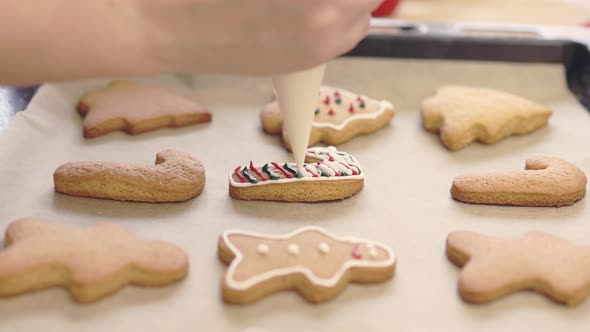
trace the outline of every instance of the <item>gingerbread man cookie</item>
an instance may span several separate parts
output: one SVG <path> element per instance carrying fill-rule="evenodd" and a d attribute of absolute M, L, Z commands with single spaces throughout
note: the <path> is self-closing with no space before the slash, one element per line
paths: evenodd
<path fill-rule="evenodd" d="M 155 166 L 147 166 L 121 162 L 103 161 L 69 162 L 57 168 L 54 174 L 54 181 L 55 191 L 74 196 L 92 197 L 124 201 L 156 202 L 171 202 L 186 201 L 199 195 L 203 190 L 205 183 L 205 171 L 203 166 L 197 158 L 185 152 L 174 150 L 165 150 L 158 153 L 156 157 Z"/>
<path fill-rule="evenodd" d="M 530 232 L 518 239 L 487 236 L 467 231 L 456 231 L 449 234 L 446 243 L 446 254 L 450 261 L 462 268 L 459 277 L 459 294 L 466 302 L 475 303 L 489 302 L 508 294 L 524 290 L 532 290 L 545 295 L 557 302 L 569 305 L 576 305 L 584 301 L 590 294 L 590 246 L 575 245 L 552 235 L 540 232 Z"/>
<path fill-rule="evenodd" d="M 446 86 L 439 89 L 434 96 L 428 98 L 423 102 L 421 115 L 424 128 L 429 131 L 439 134 L 443 143 L 449 150 L 459 150 L 476 140 L 486 144 L 493 144 L 511 135 L 523 135 L 545 126 L 552 112 L 545 107 L 520 97 L 507 93 L 489 89 L 460 86 Z"/>
<path fill-rule="evenodd" d="M 313 146 L 321 143 L 327 145 L 339 145 L 359 135 L 375 132 L 388 124 L 394 116 L 393 105 L 387 101 L 380 101 L 364 96 L 358 95 L 346 90 L 326 86 L 322 86 L 320 90 L 318 108 L 316 109 L 308 146 Z M 262 126 L 265 132 L 275 135 L 282 133 L 283 142 L 286 148 L 291 150 L 289 138 L 283 127 L 283 119 L 279 107 L 278 101 L 274 100 L 263 108 L 261 115 Z"/>
<path fill-rule="evenodd" d="M 220 236 L 218 244 L 218 253 L 221 260 L 229 266 L 223 279 L 222 291 L 224 300 L 229 303 L 242 304 L 256 301 L 274 292 L 285 290 L 295 290 L 311 303 L 319 303 L 332 299 L 340 293 L 349 282 L 364 283 L 378 283 L 392 278 L 397 260 L 391 249 L 384 245 L 360 239 L 336 237 L 317 227 L 304 227 L 292 233 L 280 236 L 276 236 L 239 231 L 226 231 Z"/>
<path fill-rule="evenodd" d="M 86 93 L 80 97 L 77 107 L 78 112 L 84 116 L 84 122 L 83 135 L 88 138 L 94 138 L 115 131 L 121 130 L 133 135 L 139 134 L 144 132 L 166 127 L 175 128 L 211 121 L 211 114 L 204 107 L 192 100 L 159 87 L 145 86 L 123 80 L 118 80 L 110 82 L 105 88 Z"/>
<path fill-rule="evenodd" d="M 525 171 L 499 171 L 459 176 L 454 179 L 451 192 L 453 198 L 466 203 L 527 206 L 553 206 L 557 207 L 572 204 L 584 197 L 586 189 L 587 180 L 585 174 L 575 166 L 570 163 L 555 157 L 538 156 L 526 160 Z"/>
<path fill-rule="evenodd" d="M 150 287 L 167 285 L 182 279 L 187 274 L 189 263 L 186 253 L 181 249 L 168 242 L 140 240 L 121 226 L 109 223 L 99 223 L 83 228 L 54 223 L 43 219 L 30 217 L 11 222 L 6 231 L 6 248 L 0 252 L 0 298 L 53 287 L 62 287 L 68 290 L 75 301 L 83 303 L 93 302 L 116 292 L 127 284 Z"/>
<path fill-rule="evenodd" d="M 254 166 L 252 162 L 247 166 L 238 166 L 229 176 L 229 193 L 232 198 L 247 200 L 262 200 L 296 202 L 311 202 L 335 200 L 343 199 L 354 195 L 362 189 L 364 182 L 364 173 L 356 159 L 352 156 L 333 147 L 318 147 L 308 149 L 306 157 L 307 163 L 303 165 L 303 171 L 298 170 L 296 163 L 282 163 L 272 162 L 262 165 Z"/>

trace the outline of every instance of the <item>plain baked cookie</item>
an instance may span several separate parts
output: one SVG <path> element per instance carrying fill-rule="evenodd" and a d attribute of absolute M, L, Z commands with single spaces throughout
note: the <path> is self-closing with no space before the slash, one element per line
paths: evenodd
<path fill-rule="evenodd" d="M 223 278 L 222 287 L 223 298 L 227 303 L 242 304 L 256 301 L 272 293 L 285 290 L 295 290 L 311 303 L 319 303 L 332 299 L 342 291 L 348 283 L 380 283 L 393 277 L 396 263 L 396 258 L 392 250 L 381 244 L 361 239 L 336 237 L 317 227 L 304 227 L 292 233 L 278 236 L 239 231 L 226 231 L 220 237 L 218 243 L 218 254 L 221 260 L 229 266 Z"/>
<path fill-rule="evenodd" d="M 526 160 L 525 171 L 501 171 L 477 173 L 455 177 L 453 181 L 451 192 L 452 197 L 459 201 L 468 203 L 483 204 L 529 206 L 558 206 L 570 205 L 584 197 L 586 189 L 587 178 L 582 171 L 570 163 L 559 158 L 543 156 L 538 156 Z"/>
<path fill-rule="evenodd" d="M 308 149 L 306 156 L 306 163 L 303 167 L 304 172 L 300 172 L 295 163 L 281 163 L 273 162 L 255 166 L 252 162 L 247 166 L 239 166 L 229 174 L 229 193 L 231 197 L 244 200 L 257 200 L 299 202 L 311 202 L 337 200 L 347 198 L 354 195 L 360 191 L 364 184 L 364 173 L 356 159 L 352 156 L 333 147 L 317 147 Z"/>
<path fill-rule="evenodd" d="M 205 169 L 197 158 L 185 152 L 174 150 L 165 150 L 158 153 L 156 157 L 155 166 L 147 166 L 122 162 L 102 161 L 69 162 L 57 168 L 54 174 L 54 181 L 55 191 L 69 195 L 101 198 L 124 201 L 155 202 L 174 202 L 185 201 L 197 196 L 202 192 L 205 184 Z"/>
<path fill-rule="evenodd" d="M 590 246 L 580 246 L 546 233 L 538 232 L 530 232 L 519 238 L 504 238 L 487 236 L 467 231 L 454 231 L 448 235 L 446 243 L 446 254 L 449 260 L 462 269 L 459 275 L 458 290 L 463 300 L 470 303 L 482 303 L 489 302 L 508 294 L 525 290 L 531 290 L 545 295 L 557 302 L 569 305 L 576 305 L 584 301 L 590 293 Z"/>
<path fill-rule="evenodd" d="M 0 252 L 0 297 L 13 296 L 28 292 L 54 287 L 61 287 L 67 289 L 75 301 L 83 303 L 93 302 L 116 292 L 128 284 L 153 287 L 166 285 L 183 279 L 188 271 L 189 261 L 185 252 L 173 244 L 162 241 L 149 241 L 139 239 L 119 225 L 110 223 L 98 223 L 83 228 L 50 222 L 40 218 L 29 217 L 14 221 L 7 227 L 5 243 L 6 248 Z"/>
<path fill-rule="evenodd" d="M 316 109 L 308 146 L 314 146 L 318 144 L 333 145 L 339 145 L 359 135 L 372 133 L 387 125 L 395 115 L 393 105 L 388 101 L 380 101 L 364 96 L 358 95 L 346 90 L 326 86 L 322 86 L 320 90 L 318 108 Z M 273 135 L 282 134 L 283 143 L 287 149 L 291 150 L 290 142 L 287 134 L 283 127 L 283 119 L 279 107 L 278 101 L 275 100 L 264 106 L 261 115 L 262 126 L 265 132 Z"/>
<path fill-rule="evenodd" d="M 105 88 L 86 93 L 81 96 L 77 105 L 78 112 L 84 116 L 84 126 L 83 131 L 84 137 L 93 138 L 115 131 L 121 130 L 133 135 L 157 129 L 169 127 L 176 128 L 211 121 L 211 115 L 206 108 L 192 100 L 159 87 L 146 86 L 123 80 L 111 81 Z"/>
<path fill-rule="evenodd" d="M 449 150 L 459 150 L 476 140 L 488 144 L 493 144 L 511 135 L 521 135 L 529 133 L 546 125 L 552 111 L 541 105 L 514 95 L 490 89 L 461 86 L 444 86 L 437 90 L 435 95 L 424 100 L 421 113 L 423 126 L 427 130 L 439 134 L 443 143 Z"/>

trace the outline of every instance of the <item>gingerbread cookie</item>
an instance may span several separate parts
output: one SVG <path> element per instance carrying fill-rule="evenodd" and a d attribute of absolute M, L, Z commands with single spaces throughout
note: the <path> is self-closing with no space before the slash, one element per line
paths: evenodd
<path fill-rule="evenodd" d="M 123 130 L 129 134 L 136 135 L 144 132 L 168 127 L 175 128 L 211 121 L 211 114 L 202 106 L 192 100 L 158 87 L 140 85 L 129 81 L 118 80 L 110 82 L 105 88 L 86 93 L 80 97 L 77 107 L 78 112 L 84 116 L 84 122 L 83 135 L 88 138 L 94 138 L 115 131 Z"/>
<path fill-rule="evenodd" d="M 327 145 L 339 145 L 359 135 L 371 133 L 387 125 L 394 116 L 393 105 L 387 101 L 380 101 L 364 96 L 357 95 L 349 91 L 326 86 L 322 86 L 320 90 L 318 108 L 316 109 L 308 146 L 313 146 L 321 143 Z M 278 101 L 274 100 L 263 108 L 261 115 L 262 125 L 265 132 L 275 135 L 282 133 L 283 142 L 286 148 L 292 150 L 288 136 L 283 127 L 283 119 L 279 107 Z"/>
<path fill-rule="evenodd" d="M 128 284 L 153 287 L 166 285 L 182 279 L 187 274 L 189 263 L 186 253 L 181 249 L 168 242 L 140 240 L 120 225 L 109 223 L 99 223 L 83 228 L 54 223 L 40 218 L 24 218 L 11 223 L 6 230 L 6 249 L 0 251 L 0 297 L 14 296 L 23 293 L 55 287 L 67 288 L 74 300 L 83 303 L 93 302 L 116 292 Z"/>
<path fill-rule="evenodd" d="M 69 195 L 101 198 L 124 201 L 154 202 L 174 202 L 185 201 L 197 196 L 201 193 L 205 184 L 205 169 L 198 159 L 187 153 L 174 150 L 165 150 L 158 153 L 156 157 L 155 166 L 146 166 L 120 162 L 103 161 L 70 162 L 58 167 L 54 173 L 54 181 L 55 191 Z"/>
<path fill-rule="evenodd" d="M 536 156 L 527 160 L 524 171 L 500 171 L 459 176 L 454 179 L 451 190 L 452 197 L 457 200 L 468 203 L 483 204 L 529 206 L 558 206 L 570 205 L 584 197 L 586 189 L 587 178 L 582 171 L 570 163 L 555 157 Z"/>
<path fill-rule="evenodd" d="M 277 236 L 238 231 L 226 231 L 220 237 L 218 243 L 218 254 L 221 260 L 229 266 L 222 283 L 223 300 L 230 303 L 241 304 L 253 302 L 275 292 L 285 290 L 295 290 L 311 303 L 320 303 L 331 299 L 338 295 L 349 282 L 362 283 L 377 283 L 393 278 L 396 262 L 396 258 L 392 250 L 384 245 L 360 239 L 336 237 L 317 227 L 305 227 L 289 234 Z"/>
<path fill-rule="evenodd" d="M 318 147 L 308 149 L 306 159 L 308 163 L 304 164 L 302 173 L 295 163 L 282 163 L 272 162 L 257 166 L 250 162 L 249 166 L 238 166 L 229 176 L 229 193 L 232 198 L 247 200 L 260 200 L 298 202 L 310 202 L 336 200 L 347 198 L 356 194 L 362 189 L 364 182 L 364 173 L 356 159 L 352 156 L 333 147 Z"/>
<path fill-rule="evenodd" d="M 538 232 L 529 232 L 519 239 L 487 236 L 467 231 L 456 231 L 449 234 L 446 243 L 446 254 L 450 261 L 462 268 L 459 277 L 459 293 L 465 302 L 476 303 L 485 303 L 517 291 L 532 290 L 545 295 L 557 302 L 569 305 L 575 305 L 584 301 L 590 294 L 590 246 L 575 245 L 567 241 L 546 233 Z"/>
<path fill-rule="evenodd" d="M 486 144 L 493 144 L 511 135 L 523 135 L 545 126 L 552 112 L 544 106 L 514 95 L 490 89 L 459 86 L 446 86 L 439 89 L 435 95 L 424 100 L 421 113 L 423 125 L 426 130 L 440 134 L 443 143 L 449 150 L 459 150 L 476 140 Z"/>

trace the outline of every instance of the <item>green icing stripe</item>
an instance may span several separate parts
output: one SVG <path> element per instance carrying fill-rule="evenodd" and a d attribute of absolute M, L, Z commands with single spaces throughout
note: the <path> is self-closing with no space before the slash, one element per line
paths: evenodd
<path fill-rule="evenodd" d="M 272 180 L 278 180 L 279 178 L 279 177 L 272 173 L 269 169 L 268 163 L 262 167 L 263 172 L 264 172 L 270 176 L 268 177 Z"/>
<path fill-rule="evenodd" d="M 255 178 L 250 175 L 247 170 L 247 167 L 244 167 L 242 171 L 242 173 L 244 176 L 249 182 L 254 184 L 258 182 Z"/>
<path fill-rule="evenodd" d="M 353 167 L 358 171 L 359 175 L 362 173 L 361 169 L 357 166 L 349 164 L 348 165 L 348 166 Z"/>
<path fill-rule="evenodd" d="M 297 178 L 301 178 L 302 176 L 297 170 L 293 169 L 286 163 L 283 165 L 283 169 L 284 168 L 291 173 Z"/>

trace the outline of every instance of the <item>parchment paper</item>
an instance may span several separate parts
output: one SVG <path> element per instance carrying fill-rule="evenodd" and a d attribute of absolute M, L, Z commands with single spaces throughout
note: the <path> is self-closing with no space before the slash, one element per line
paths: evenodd
<path fill-rule="evenodd" d="M 444 257 L 444 243 L 449 230 L 468 229 L 488 234 L 519 236 L 530 230 L 542 230 L 580 243 L 590 243 L 590 209 L 586 199 L 570 207 L 556 208 L 499 207 L 468 205 L 453 201 L 448 193 L 453 177 L 468 171 L 523 168 L 525 159 L 534 154 L 550 154 L 569 160 L 590 175 L 590 117 L 567 90 L 561 66 L 541 65 L 438 61 L 341 59 L 329 65 L 325 82 L 374 97 L 392 100 L 398 112 L 391 125 L 375 134 L 355 139 L 339 148 L 356 156 L 367 172 L 365 187 L 356 197 L 340 202 L 309 204 L 236 201 L 228 196 L 227 172 L 252 160 L 258 162 L 292 160 L 275 137 L 266 136 L 259 127 L 259 109 L 271 96 L 270 80 L 219 76 L 171 77 L 150 78 L 146 80 L 185 92 L 209 106 L 214 114 L 213 123 L 180 129 L 167 129 L 136 136 L 116 133 L 90 140 L 82 138 L 81 118 L 72 108 L 81 92 L 104 85 L 105 80 L 44 85 L 30 105 L 0 137 L 0 232 L 15 218 L 30 215 L 45 216 L 62 223 L 83 224 L 106 221 L 121 223 L 145 238 L 169 240 L 184 248 L 191 257 L 191 272 L 184 281 L 168 287 L 152 289 L 129 287 L 93 305 L 75 305 L 63 290 L 55 289 L 0 300 L 0 331 L 239 331 L 257 328 L 266 331 L 542 331 L 587 331 L 590 325 L 590 302 L 573 309 L 558 305 L 534 293 L 518 293 L 484 306 L 463 304 L 456 292 L 458 269 Z M 220 297 L 220 280 L 226 268 L 216 257 L 216 239 L 224 229 L 233 228 L 279 234 L 310 224 L 319 225 L 338 235 L 351 235 L 388 243 L 398 254 L 397 274 L 391 282 L 370 286 L 349 285 L 339 297 L 323 305 L 310 305 L 293 292 L 277 293 L 253 305 L 241 306 L 224 305 Z M 509 138 L 494 146 L 475 144 L 459 152 L 447 152 L 436 136 L 421 129 L 418 111 L 421 100 L 441 85 L 449 83 L 491 87 L 522 95 L 555 109 L 549 126 L 527 136 Z M 54 194 L 52 174 L 56 167 L 67 161 L 106 159 L 151 164 L 157 152 L 170 147 L 193 152 L 206 166 L 207 183 L 203 194 L 189 202 L 177 204 L 126 203 Z"/>

